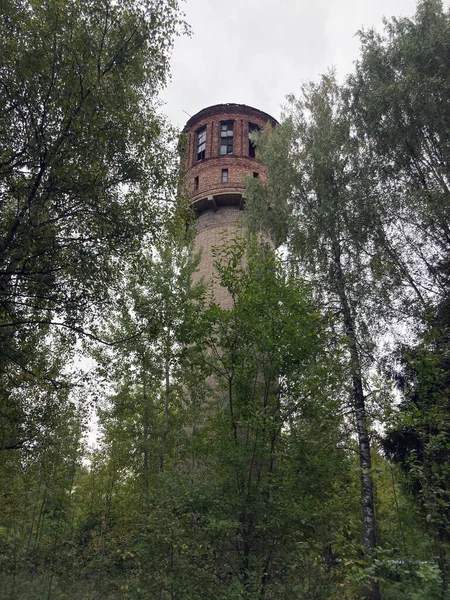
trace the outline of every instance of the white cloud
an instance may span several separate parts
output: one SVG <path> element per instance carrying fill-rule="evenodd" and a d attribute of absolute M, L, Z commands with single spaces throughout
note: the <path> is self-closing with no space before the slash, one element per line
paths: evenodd
<path fill-rule="evenodd" d="M 343 76 L 350 71 L 358 55 L 359 42 L 355 34 L 359 29 L 374 27 L 381 30 L 383 16 L 412 16 L 415 12 L 416 0 L 228 0 L 223 3 L 213 0 L 188 0 L 185 6 L 186 18 L 193 30 L 193 37 L 177 39 L 172 61 L 172 82 L 164 93 L 165 111 L 175 124 L 182 127 L 188 118 L 183 110 L 191 115 L 208 106 L 219 103 L 234 102 L 252 105 L 278 118 L 285 96 L 290 93 L 298 93 L 302 82 L 317 78 L 332 66 L 336 67 L 339 75 Z"/>

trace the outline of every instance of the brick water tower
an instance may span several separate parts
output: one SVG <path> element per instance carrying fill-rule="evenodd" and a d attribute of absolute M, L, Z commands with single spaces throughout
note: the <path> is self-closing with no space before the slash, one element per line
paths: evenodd
<path fill-rule="evenodd" d="M 220 104 L 205 108 L 189 119 L 183 131 L 186 142 L 185 167 L 187 188 L 197 217 L 196 226 L 195 250 L 201 252 L 200 264 L 195 279 L 204 278 L 207 282 L 213 280 L 214 272 L 212 249 L 230 239 L 241 230 L 240 220 L 245 204 L 245 177 L 258 177 L 265 178 L 265 168 L 255 159 L 255 148 L 250 138 L 251 133 L 263 128 L 269 122 L 273 127 L 278 123 L 273 117 L 257 109 L 241 104 Z M 218 285 L 213 285 L 212 289 L 215 302 L 227 309 L 230 304 L 230 299 L 226 291 Z"/>

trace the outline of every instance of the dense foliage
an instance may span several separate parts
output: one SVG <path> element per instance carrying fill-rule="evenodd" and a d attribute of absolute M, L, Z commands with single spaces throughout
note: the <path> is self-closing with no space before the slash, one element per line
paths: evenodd
<path fill-rule="evenodd" d="M 128 260 L 138 254 L 142 245 L 156 238 L 168 215 L 161 200 L 172 195 L 176 172 L 174 157 L 168 149 L 171 131 L 155 111 L 156 96 L 167 77 L 168 53 L 180 24 L 176 2 L 45 1 L 6 0 L 1 7 L 0 94 L 0 379 L 2 383 L 0 441 L 3 447 L 15 447 L 36 436 L 43 425 L 40 411 L 54 388 L 63 386 L 60 375 L 71 348 L 78 334 L 96 335 L 96 318 L 109 302 Z M 8 406 L 13 395 L 15 408 Z"/>
<path fill-rule="evenodd" d="M 414 18 L 386 21 L 384 34 L 360 32 L 361 54 L 353 73 L 340 85 L 332 73 L 304 86 L 301 98 L 290 98 L 280 127 L 259 133 L 254 143 L 269 175 L 247 182 L 247 240 L 239 234 L 214 250 L 217 279 L 232 299 L 229 311 L 211 303 L 207 282 L 192 286 L 196 263 L 183 225 L 170 207 L 177 175 L 169 128 L 156 112 L 156 94 L 165 81 L 173 36 L 183 27 L 175 0 L 71 1 L 5 0 L 1 14 L 0 129 L 0 595 L 11 600 L 45 599 L 278 600 L 448 600 L 450 559 L 449 258 L 450 159 L 448 90 L 450 83 L 450 17 L 437 0 L 421 0 Z M 94 414 L 99 439 L 93 448 L 86 448 L 86 433 Z M 281 259 L 260 241 L 271 239 L 282 245 Z M 90 372 L 75 363 L 78 356 L 89 356 Z"/>

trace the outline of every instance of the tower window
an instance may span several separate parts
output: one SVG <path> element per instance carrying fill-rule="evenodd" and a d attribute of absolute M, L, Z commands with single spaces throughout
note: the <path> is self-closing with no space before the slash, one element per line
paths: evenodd
<path fill-rule="evenodd" d="M 195 191 L 199 189 L 199 178 L 197 175 L 194 179 L 194 189 Z"/>
<path fill-rule="evenodd" d="M 233 154 L 233 133 L 234 125 L 233 121 L 225 121 L 221 123 L 220 140 L 220 154 L 222 155 Z"/>
<path fill-rule="evenodd" d="M 251 157 L 255 158 L 255 153 L 256 155 L 255 149 L 256 151 L 255 146 L 251 138 L 252 138 L 252 134 L 256 133 L 260 131 L 260 127 L 256 124 L 252 123 L 249 123 L 249 157 Z"/>
<path fill-rule="evenodd" d="M 222 169 L 222 175 L 221 179 L 222 183 L 227 183 L 228 181 L 228 169 Z"/>
<path fill-rule="evenodd" d="M 197 161 L 199 161 L 205 159 L 206 137 L 206 126 L 204 126 L 197 131 Z"/>

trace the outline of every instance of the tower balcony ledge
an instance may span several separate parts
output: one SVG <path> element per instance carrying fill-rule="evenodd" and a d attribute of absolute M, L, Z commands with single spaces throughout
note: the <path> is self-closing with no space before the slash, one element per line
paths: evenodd
<path fill-rule="evenodd" d="M 244 208 L 245 200 L 243 193 L 245 189 L 242 185 L 237 189 L 223 190 L 223 189 L 212 191 L 206 195 L 202 194 L 197 196 L 192 200 L 191 204 L 197 216 L 208 210 L 212 210 L 215 212 L 224 207 L 229 207 L 241 210 Z"/>

